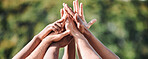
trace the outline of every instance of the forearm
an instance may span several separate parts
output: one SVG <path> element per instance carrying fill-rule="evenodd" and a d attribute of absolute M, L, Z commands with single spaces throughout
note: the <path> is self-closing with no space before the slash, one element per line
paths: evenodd
<path fill-rule="evenodd" d="M 83 59 L 91 59 L 89 58 L 94 59 L 99 59 L 99 57 L 95 52 L 95 50 L 93 50 L 92 46 L 91 48 L 91 44 L 90 46 L 89 44 L 85 37 L 82 35 L 78 35 L 76 38 L 75 36 L 75 38 L 76 44 L 82 58 Z M 79 38 L 78 36 L 79 36 L 80 36 Z"/>
<path fill-rule="evenodd" d="M 65 46 L 64 50 L 64 54 L 62 59 L 75 59 L 75 40 L 72 38 L 71 44 L 70 42 L 69 45 Z"/>
<path fill-rule="evenodd" d="M 84 33 L 84 35 L 87 39 L 90 44 L 100 56 L 104 59 L 111 59 L 109 58 L 114 59 L 119 59 L 119 57 L 112 52 L 101 43 L 101 41 L 99 41 L 90 31 L 86 31 L 88 32 Z"/>
<path fill-rule="evenodd" d="M 44 41 L 42 41 L 39 45 L 27 58 L 28 59 L 42 59 L 48 47 L 51 43 L 52 42 L 48 42 L 48 43 Z"/>
<path fill-rule="evenodd" d="M 44 59 L 50 59 L 48 58 L 53 59 L 58 59 L 59 51 L 59 47 L 55 46 L 56 45 L 51 45 L 48 49 L 44 57 Z"/>
<path fill-rule="evenodd" d="M 13 57 L 13 59 L 24 59 L 37 47 L 41 41 L 39 38 L 38 39 L 36 35 L 24 48 Z"/>

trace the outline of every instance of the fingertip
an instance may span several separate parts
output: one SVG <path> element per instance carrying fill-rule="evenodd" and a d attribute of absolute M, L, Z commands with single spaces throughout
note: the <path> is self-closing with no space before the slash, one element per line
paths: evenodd
<path fill-rule="evenodd" d="M 75 1 L 73 1 L 73 4 L 75 4 Z"/>
<path fill-rule="evenodd" d="M 66 7 L 69 5 L 65 4 Z"/>
<path fill-rule="evenodd" d="M 63 6 L 65 6 L 65 3 L 63 3 Z"/>
<path fill-rule="evenodd" d="M 79 1 L 77 0 L 76 0 L 77 2 Z"/>
<path fill-rule="evenodd" d="M 94 22 L 95 22 L 98 20 L 96 19 L 91 20 Z"/>

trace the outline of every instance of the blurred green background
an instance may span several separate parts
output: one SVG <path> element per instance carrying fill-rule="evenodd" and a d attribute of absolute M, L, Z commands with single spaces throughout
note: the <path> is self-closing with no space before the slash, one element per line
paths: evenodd
<path fill-rule="evenodd" d="M 84 5 L 84 12 L 87 22 L 96 17 L 97 21 L 90 29 L 91 32 L 106 46 L 112 51 L 118 55 L 121 59 L 148 59 L 148 1 L 134 1 L 108 0 L 102 1 L 104 0 L 79 0 L 80 3 L 81 1 Z M 60 19 L 60 10 L 62 7 L 62 3 L 66 3 L 70 6 L 72 7 L 72 1 L 74 0 L 0 0 L 0 59 L 10 59 L 19 51 L 32 39 L 34 35 L 38 34 L 45 26 L 59 19 Z M 61 59 L 61 58 L 63 54 L 63 49 L 64 48 L 60 49 L 60 53 L 59 58 Z"/>

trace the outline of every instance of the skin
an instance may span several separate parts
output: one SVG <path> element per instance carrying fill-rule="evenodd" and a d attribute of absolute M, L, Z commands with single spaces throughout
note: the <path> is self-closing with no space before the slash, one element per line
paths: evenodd
<path fill-rule="evenodd" d="M 58 59 L 59 52 L 59 48 L 61 48 L 67 45 L 72 41 L 72 37 L 69 35 L 65 37 L 61 40 L 55 43 L 52 43 L 48 49 L 44 57 L 44 59 L 49 59 L 47 58 L 54 59 Z M 68 38 L 68 39 L 67 40 L 67 38 Z"/>
<path fill-rule="evenodd" d="M 58 27 L 63 27 L 64 25 L 63 25 L 64 24 L 64 19 L 65 17 L 62 18 L 59 20 L 55 22 L 46 26 L 40 33 L 34 36 L 33 39 L 20 51 L 12 59 L 24 59 L 31 54 L 31 52 L 33 52 L 37 46 L 41 43 L 42 40 L 44 39 L 49 33 L 54 32 L 58 33 L 59 32 L 63 31 L 63 29 L 61 29 L 61 31 L 58 31 L 60 28 L 58 28 Z M 58 25 L 58 27 L 54 25 Z M 61 24 L 63 24 L 61 25 Z M 59 25 L 60 24 L 60 25 Z M 58 32 L 57 31 L 58 31 Z"/>
<path fill-rule="evenodd" d="M 75 40 L 73 40 L 69 45 L 64 48 L 64 54 L 62 59 L 75 59 Z M 88 24 L 87 24 L 85 20 L 84 21 L 87 26 L 87 28 L 90 28 L 92 24 L 94 24 L 96 21 L 96 19 L 91 20 Z M 80 14 L 84 20 L 83 12 L 83 8 L 81 4 L 80 8 L 81 6 L 80 11 L 81 9 Z M 76 13 L 76 6 L 75 8 L 76 4 L 75 6 L 75 1 L 73 1 L 74 12 L 75 11 Z M 62 17 L 62 16 L 64 12 L 63 8 L 62 10 L 61 8 L 61 19 Z M 79 59 L 81 59 L 80 55 L 79 54 L 79 50 L 77 48 L 78 51 Z M 63 5 L 65 5 L 64 3 Z M 65 10 L 65 12 L 66 12 L 66 11 Z"/>
<path fill-rule="evenodd" d="M 66 31 L 60 34 L 49 35 L 42 40 L 42 41 L 36 49 L 25 59 L 42 59 L 48 47 L 52 42 L 56 42 L 60 40 L 65 36 L 67 36 L 70 32 L 71 31 L 67 30 Z"/>
<path fill-rule="evenodd" d="M 74 21 L 76 22 L 77 26 L 77 27 L 81 33 L 85 36 L 90 44 L 100 56 L 104 59 L 119 59 L 119 57 L 108 49 L 108 48 L 104 46 L 101 42 L 102 41 L 100 41 L 90 32 L 86 26 L 87 26 L 82 15 L 80 15 L 78 14 L 84 12 L 81 10 L 82 11 L 77 13 L 76 14 L 76 16 Z M 74 16 L 75 14 L 71 9 L 70 11 L 70 9 L 67 5 L 66 3 L 64 6 L 64 7 L 68 13 L 69 14 L 72 16 Z M 74 1 L 77 2 L 73 5 L 77 4 L 75 5 L 78 7 L 74 7 L 76 10 L 76 13 L 78 11 L 77 9 L 79 9 L 78 6 L 77 1 L 78 3 L 78 0 Z M 83 9 L 82 7 L 81 7 L 79 8 Z M 80 7 L 81 5 L 82 5 L 81 3 Z M 92 21 L 91 23 L 93 23 Z"/>
<path fill-rule="evenodd" d="M 92 49 L 91 44 L 90 46 L 87 40 L 83 35 L 83 34 L 80 33 L 75 26 L 74 21 L 73 23 L 73 19 L 72 21 L 70 17 L 68 17 L 68 19 L 65 24 L 66 29 L 69 30 L 70 30 L 71 33 L 70 33 L 74 38 L 76 42 L 76 46 L 77 44 L 79 51 L 80 49 L 80 53 L 83 59 L 99 59 L 99 57 L 96 53 L 94 49 L 93 51 L 93 47 Z M 91 55 L 90 56 L 90 54 L 91 54 Z"/>
<path fill-rule="evenodd" d="M 49 33 L 53 30 L 51 23 L 50 25 L 46 26 L 40 33 L 33 37 L 33 39 L 20 51 L 12 58 L 15 59 L 24 59 L 28 56 L 29 56 L 32 51 L 39 45 L 42 40 L 42 38 L 43 38 Z"/>
<path fill-rule="evenodd" d="M 63 59 L 75 59 L 75 40 L 71 37 L 70 37 L 72 41 L 66 46 L 64 48 L 64 54 L 62 58 Z M 61 10 L 61 19 L 63 16 L 65 11 L 62 9 Z M 69 39 L 68 37 L 67 39 Z"/>

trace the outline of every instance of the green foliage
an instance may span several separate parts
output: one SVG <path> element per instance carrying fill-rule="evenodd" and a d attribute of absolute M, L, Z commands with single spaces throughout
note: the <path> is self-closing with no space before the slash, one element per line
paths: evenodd
<path fill-rule="evenodd" d="M 148 1 L 128 1 L 108 0 L 104 0 L 106 1 L 100 0 L 80 0 L 84 5 L 84 11 L 87 22 L 96 17 L 97 21 L 91 28 L 90 27 L 91 32 L 106 46 L 112 51 L 118 55 L 121 59 L 148 59 L 148 9 Z M 66 3 L 70 6 L 72 7 L 72 0 L 22 0 L 0 0 L 0 59 L 10 59 L 32 39 L 34 35 L 35 35 L 41 31 L 45 26 L 55 21 L 60 18 L 60 10 L 62 7 L 62 3 Z M 62 59 L 63 49 L 60 49 L 60 53 L 59 58 Z"/>

